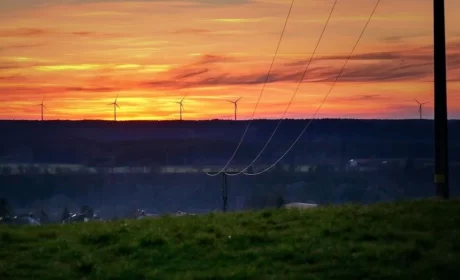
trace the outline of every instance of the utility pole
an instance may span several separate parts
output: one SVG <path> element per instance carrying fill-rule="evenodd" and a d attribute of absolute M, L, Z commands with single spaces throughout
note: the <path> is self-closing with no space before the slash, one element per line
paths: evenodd
<path fill-rule="evenodd" d="M 227 174 L 236 174 L 239 172 L 223 172 L 222 175 L 222 184 L 221 188 L 222 200 L 222 210 L 223 212 L 227 212 L 228 208 L 228 183 L 227 178 L 228 178 Z"/>
<path fill-rule="evenodd" d="M 222 192 L 223 212 L 227 212 L 228 202 L 228 188 L 227 179 L 227 175 L 224 171 L 224 173 L 222 173 L 223 177 L 222 188 Z"/>
<path fill-rule="evenodd" d="M 447 108 L 446 64 L 446 54 L 445 31 L 445 15 L 444 0 L 433 0 L 433 6 L 434 56 L 434 95 L 435 149 L 435 175 L 436 195 L 440 198 L 445 199 L 449 199 L 448 170 L 448 131 Z"/>
<path fill-rule="evenodd" d="M 347 144 L 344 136 L 343 136 L 341 137 L 340 138 L 340 144 L 341 148 L 340 153 L 340 168 L 339 170 L 343 172 L 344 170 L 345 172 L 346 162 L 347 162 L 346 157 Z"/>

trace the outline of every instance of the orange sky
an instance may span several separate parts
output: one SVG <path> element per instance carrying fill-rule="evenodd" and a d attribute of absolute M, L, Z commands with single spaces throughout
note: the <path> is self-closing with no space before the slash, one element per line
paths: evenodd
<path fill-rule="evenodd" d="M 39 107 L 33 107 L 44 98 L 47 109 L 45 119 L 112 119 L 113 109 L 109 104 L 119 95 L 118 120 L 151 119 L 178 119 L 178 105 L 174 103 L 186 95 L 184 119 L 233 118 L 233 105 L 224 100 L 242 96 L 239 106 L 239 119 L 251 116 L 274 52 L 291 0 L 144 0 L 134 1 L 112 0 L 2 0 L 0 4 L 0 119 L 39 119 Z M 317 117 L 386 118 L 418 118 L 416 98 L 422 102 L 431 101 L 424 109 L 424 117 L 433 117 L 432 48 L 432 0 L 382 0 L 351 61 Z M 333 0 L 296 0 L 273 72 L 255 116 L 259 118 L 277 118 L 281 117 L 314 47 L 333 4 Z M 375 4 L 375 0 L 339 0 L 314 62 L 286 117 L 311 117 L 338 73 Z M 460 7 L 459 0 L 446 0 L 446 32 L 448 48 L 448 80 L 449 118 L 460 118 L 460 26 L 456 21 Z M 379 95 L 364 100 L 360 95 Z"/>

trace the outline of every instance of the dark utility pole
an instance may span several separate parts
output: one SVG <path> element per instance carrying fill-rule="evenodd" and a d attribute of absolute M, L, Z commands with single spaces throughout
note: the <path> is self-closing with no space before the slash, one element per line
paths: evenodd
<path fill-rule="evenodd" d="M 445 23 L 444 0 L 433 0 L 433 20 L 434 24 L 433 28 L 434 34 L 434 104 L 435 140 L 435 175 L 436 195 L 440 198 L 445 199 L 449 199 L 448 170 L 448 132 L 447 109 L 447 99 L 446 95 L 447 90 L 446 81 L 446 55 L 445 32 Z"/>
<path fill-rule="evenodd" d="M 228 178 L 227 174 L 236 174 L 239 172 L 225 172 L 223 173 L 222 174 L 223 178 L 222 185 L 222 196 L 223 208 L 223 212 L 227 212 L 228 208 L 228 183 L 227 178 Z"/>
<path fill-rule="evenodd" d="M 227 211 L 228 195 L 228 188 L 227 179 L 227 175 L 224 171 L 224 173 L 222 173 L 223 177 L 222 188 L 222 192 L 223 212 L 225 212 Z"/>
<path fill-rule="evenodd" d="M 222 198 L 222 208 L 223 212 L 227 212 L 228 208 L 228 183 L 227 178 L 228 178 L 227 174 L 235 174 L 238 172 L 223 172 L 222 175 L 222 184 L 221 188 Z"/>

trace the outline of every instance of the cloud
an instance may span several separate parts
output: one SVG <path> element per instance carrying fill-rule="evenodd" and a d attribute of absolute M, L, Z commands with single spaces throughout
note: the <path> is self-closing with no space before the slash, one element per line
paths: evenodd
<path fill-rule="evenodd" d="M 38 84 L 32 84 L 29 86 L 6 86 L 0 87 L 0 96 L 8 98 L 8 96 L 21 96 L 25 100 L 29 98 L 34 98 L 38 96 L 47 95 L 57 95 L 62 96 L 62 94 L 72 92 L 83 92 L 91 94 L 94 93 L 99 93 L 116 92 L 129 89 L 126 87 L 84 87 L 74 86 L 70 87 L 62 86 L 46 86 Z M 8 81 L 15 81 L 13 82 L 25 81 L 28 79 L 22 76 L 12 76 L 10 77 L 3 77 Z M 3 81 L 2 77 L 0 77 L 0 81 Z M 12 92 L 15 95 L 11 95 Z"/>
<path fill-rule="evenodd" d="M 340 82 L 372 82 L 395 81 L 432 81 L 433 62 L 432 53 L 422 51 L 425 48 L 419 48 L 418 52 L 404 50 L 387 52 L 364 53 L 353 56 L 338 80 Z M 215 55 L 203 55 L 194 63 L 174 68 L 154 80 L 145 82 L 144 86 L 167 89 L 193 88 L 207 86 L 258 85 L 266 82 L 266 69 L 256 69 L 251 71 L 247 69 L 234 71 L 225 71 L 215 65 L 220 63 L 237 61 L 233 58 Z M 304 70 L 306 62 L 302 60 L 283 65 L 275 68 L 266 83 L 298 82 Z M 329 67 L 311 65 L 303 82 L 327 83 L 334 81 L 339 73 L 343 63 L 334 63 Z M 449 72 L 460 70 L 460 47 L 458 52 L 450 52 L 447 56 Z M 337 61 L 347 60 L 346 56 L 335 55 L 318 58 L 317 61 Z M 459 79 L 450 77 L 449 81 Z M 449 47 L 456 47 L 454 43 Z"/>
<path fill-rule="evenodd" d="M 73 35 L 81 36 L 90 37 L 98 34 L 94 32 L 84 31 L 78 31 L 76 32 L 71 32 L 72 36 Z"/>
<path fill-rule="evenodd" d="M 189 28 L 184 28 L 172 32 L 172 34 L 189 34 L 196 35 L 207 34 L 211 32 L 211 31 L 207 29 Z"/>
<path fill-rule="evenodd" d="M 361 102 L 365 104 L 368 104 L 364 102 L 371 102 L 389 100 L 390 98 L 391 97 L 372 94 L 368 94 L 366 95 L 361 95 L 341 96 L 333 96 L 329 98 L 329 99 L 335 103 L 344 103 L 357 102 L 357 103 Z"/>
<path fill-rule="evenodd" d="M 47 45 L 43 43 L 41 44 L 26 44 L 14 45 L 0 46 L 0 51 L 10 50 L 13 49 L 22 49 L 38 47 Z"/>
<path fill-rule="evenodd" d="M 397 61 L 406 60 L 413 60 L 432 61 L 433 57 L 433 45 L 428 45 L 410 49 L 406 49 L 391 51 L 374 52 L 366 53 L 354 54 L 350 57 L 350 61 L 358 61 L 385 60 L 390 61 L 399 60 Z M 460 52 L 460 42 L 450 42 L 446 44 L 447 52 L 447 60 L 456 60 Z M 315 57 L 314 60 L 317 61 L 338 60 L 342 60 L 344 61 L 348 59 L 348 55 L 327 55 L 325 56 Z M 305 60 L 300 60 L 288 63 L 285 65 L 292 66 L 296 66 L 305 65 L 309 62 L 306 58 Z"/>
<path fill-rule="evenodd" d="M 1 7 L 0 12 L 7 12 L 12 10 L 14 11 L 26 9 L 31 9 L 48 7 L 53 6 L 62 5 L 63 1 L 66 5 L 76 5 L 96 3 L 126 3 L 131 1 L 125 0 L 69 0 L 65 1 L 59 0 L 4 0 Z M 254 1 L 252 0 L 136 0 L 137 2 L 166 3 L 185 3 L 201 5 L 214 6 L 241 5 L 251 3 Z"/>
<path fill-rule="evenodd" d="M 177 75 L 176 78 L 179 79 L 189 78 L 195 76 L 196 76 L 209 72 L 209 69 L 207 68 L 203 68 L 205 69 L 198 69 L 187 72 L 184 71 L 184 73 L 180 74 Z"/>
<path fill-rule="evenodd" d="M 180 82 L 179 80 L 189 79 L 194 77 L 201 76 L 209 72 L 211 67 L 214 67 L 214 71 L 217 64 L 233 62 L 239 61 L 237 59 L 229 56 L 208 54 L 204 55 L 200 55 L 198 59 L 194 62 L 187 65 L 182 65 L 184 66 L 174 68 L 168 71 L 166 75 L 176 82 Z"/>
<path fill-rule="evenodd" d="M 193 3 L 211 5 L 236 5 L 245 4 L 253 2 L 252 0 L 135 0 L 138 2 L 162 2 L 169 3 L 174 2 L 189 3 Z M 123 2 L 127 2 L 127 0 L 70 0 L 66 2 L 73 4 L 96 3 L 110 3 Z M 49 0 L 34 0 L 37 2 L 47 2 L 51 0 Z M 14 0 L 17 1 L 19 0 Z"/>
<path fill-rule="evenodd" d="M 268 17 L 262 17 L 258 18 L 221 18 L 211 19 L 210 21 L 214 22 L 223 23 L 231 23 L 235 24 L 248 23 L 255 23 L 266 22 L 276 20 L 276 18 Z"/>
<path fill-rule="evenodd" d="M 432 34 L 427 32 L 421 32 L 419 33 L 408 34 L 400 35 L 396 35 L 386 36 L 382 38 L 382 42 L 383 41 L 387 43 L 402 43 L 407 41 L 410 39 L 421 38 L 428 37 L 432 36 Z"/>
<path fill-rule="evenodd" d="M 121 88 L 109 87 L 67 87 L 63 88 L 64 91 L 75 92 L 99 92 L 97 93 L 106 92 L 113 92 L 121 90 Z"/>
<path fill-rule="evenodd" d="M 206 55 L 202 55 L 197 63 L 194 64 L 196 65 L 208 64 L 215 63 L 221 63 L 236 62 L 237 60 L 236 58 L 228 56 L 223 55 L 219 55 L 205 54 Z"/>
<path fill-rule="evenodd" d="M 56 71 L 64 71 L 68 70 L 79 71 L 85 71 L 97 69 L 101 68 L 103 66 L 96 64 L 78 64 L 73 65 L 47 65 L 35 66 L 35 70 L 47 72 Z"/>
<path fill-rule="evenodd" d="M 27 78 L 21 75 L 12 75 L 8 76 L 0 76 L 0 81 L 13 82 L 24 82 L 28 80 Z"/>
<path fill-rule="evenodd" d="M 31 28 L 15 28 L 13 29 L 0 29 L 0 38 L 17 38 L 15 37 L 24 38 L 34 37 L 51 36 L 49 35 L 58 36 L 66 36 L 91 37 L 111 37 L 119 35 L 121 34 L 102 33 L 87 31 L 82 31 L 60 32 L 51 29 Z M 16 48 L 23 47 L 21 48 L 29 47 L 40 46 L 44 44 L 30 44 L 26 45 L 13 46 L 9 48 Z"/>
<path fill-rule="evenodd" d="M 45 35 L 49 33 L 49 31 L 44 29 L 36 28 L 18 28 L 14 29 L 1 29 L 0 32 L 0 37 L 33 37 Z"/>
<path fill-rule="evenodd" d="M 12 57 L 14 58 L 9 58 L 15 62 L 0 62 L 0 70 L 32 70 L 46 73 L 70 71 L 110 71 L 115 70 L 136 71 L 146 73 L 159 73 L 168 71 L 171 67 L 170 65 L 154 64 L 104 64 L 62 64 L 57 61 L 50 61 L 24 57 Z"/>
<path fill-rule="evenodd" d="M 143 84 L 144 86 L 164 89 L 173 89 L 194 88 L 206 86 L 221 86 L 244 85 L 255 85 L 264 83 L 267 80 L 267 83 L 288 82 L 298 81 L 301 75 L 301 71 L 289 72 L 280 72 L 274 73 L 267 79 L 266 73 L 259 72 L 251 73 L 237 74 L 214 71 L 209 70 L 211 69 L 206 69 L 206 71 L 197 72 L 192 75 L 187 76 L 185 75 L 182 76 L 183 79 L 177 79 L 177 76 L 171 79 L 161 79 L 145 82 Z"/>
<path fill-rule="evenodd" d="M 433 61 L 432 46 L 424 46 L 417 49 L 382 52 L 376 52 L 356 54 L 352 56 L 339 80 L 341 82 L 373 82 L 397 80 L 419 80 L 432 75 L 433 67 Z M 332 55 L 328 56 L 323 56 L 315 59 L 316 62 L 321 61 L 340 61 L 339 66 L 319 69 L 315 75 L 307 75 L 310 80 L 314 80 L 318 82 L 330 82 L 334 80 L 343 64 L 348 59 L 348 55 Z M 449 71 L 455 71 L 460 69 L 460 43 L 456 42 L 448 43 L 448 52 L 446 58 Z M 300 60 L 284 64 L 288 67 L 305 67 L 307 60 Z"/>
<path fill-rule="evenodd" d="M 179 35 L 183 35 L 204 36 L 226 36 L 238 34 L 249 34 L 253 31 L 249 30 L 215 30 L 196 28 L 183 28 L 170 32 L 170 34 Z"/>
<path fill-rule="evenodd" d="M 0 70 L 6 70 L 17 69 L 22 68 L 19 65 L 15 64 L 0 64 Z"/>

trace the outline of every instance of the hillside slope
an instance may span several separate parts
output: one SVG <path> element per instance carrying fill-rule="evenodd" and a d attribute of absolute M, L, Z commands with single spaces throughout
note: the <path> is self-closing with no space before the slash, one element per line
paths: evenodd
<path fill-rule="evenodd" d="M 155 220 L 125 221 L 68 225 L 56 225 L 37 228 L 16 228 L 0 227 L 0 279 L 216 279 L 455 279 L 460 271 L 460 200 L 441 202 L 433 200 L 363 206 L 348 205 L 339 207 L 323 207 L 307 210 L 270 210 L 259 212 L 237 213 L 182 217 L 163 217 Z"/>

